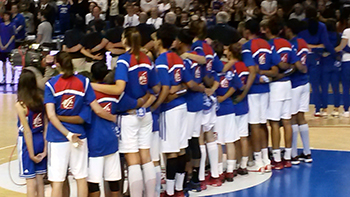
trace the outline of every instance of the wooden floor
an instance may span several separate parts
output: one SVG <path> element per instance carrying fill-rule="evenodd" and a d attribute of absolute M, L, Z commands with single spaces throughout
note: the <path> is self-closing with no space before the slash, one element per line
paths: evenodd
<path fill-rule="evenodd" d="M 307 119 L 310 127 L 310 143 L 312 148 L 317 149 L 346 150 L 350 150 L 350 118 L 335 118 L 331 117 L 325 118 L 317 118 L 313 117 L 313 106 L 310 106 L 310 111 L 307 115 Z M 9 157 L 11 152 L 16 144 L 17 132 L 17 120 L 16 113 L 14 107 L 16 100 L 16 95 L 12 94 L 0 94 L 0 125 L 2 125 L 0 128 L 0 164 L 4 163 L 9 161 Z M 1 188 L 0 189 L 0 197 L 11 196 L 25 196 L 25 195 L 17 193 Z M 17 159 L 15 151 L 13 159 Z M 329 106 L 329 113 L 332 109 L 332 106 Z M 299 139 L 298 146 L 301 146 L 301 143 Z"/>

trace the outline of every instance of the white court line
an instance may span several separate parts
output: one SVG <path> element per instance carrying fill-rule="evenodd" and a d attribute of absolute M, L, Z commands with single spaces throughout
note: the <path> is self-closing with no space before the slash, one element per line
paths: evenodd
<path fill-rule="evenodd" d="M 14 145 L 4 146 L 6 147 L 1 147 L 0 150 L 3 150 L 17 146 L 16 145 L 15 143 Z"/>

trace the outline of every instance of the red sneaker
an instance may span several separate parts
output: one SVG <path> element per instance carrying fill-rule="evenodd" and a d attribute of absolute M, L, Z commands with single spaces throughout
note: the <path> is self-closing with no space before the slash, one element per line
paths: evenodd
<path fill-rule="evenodd" d="M 220 180 L 223 184 L 225 182 L 225 178 L 227 174 L 225 171 L 224 173 L 220 174 L 219 177 Z"/>
<path fill-rule="evenodd" d="M 207 189 L 207 186 L 206 181 L 200 181 L 200 186 L 202 191 Z"/>
<path fill-rule="evenodd" d="M 228 182 L 233 182 L 234 174 L 235 173 L 226 173 L 225 178 Z"/>
<path fill-rule="evenodd" d="M 219 176 L 218 178 L 214 178 L 212 176 L 209 182 L 209 186 L 210 185 L 214 187 L 218 187 L 222 186 L 222 181 L 221 183 Z"/>
<path fill-rule="evenodd" d="M 284 168 L 291 168 L 292 166 L 291 160 L 284 160 L 283 162 Z"/>
<path fill-rule="evenodd" d="M 238 174 L 237 170 L 234 170 L 233 173 L 233 174 L 235 178 Z"/>
<path fill-rule="evenodd" d="M 284 167 L 282 160 L 281 162 L 278 162 L 272 161 L 272 168 L 276 170 L 282 170 Z"/>
<path fill-rule="evenodd" d="M 175 191 L 174 197 L 185 197 L 184 192 L 182 191 Z"/>

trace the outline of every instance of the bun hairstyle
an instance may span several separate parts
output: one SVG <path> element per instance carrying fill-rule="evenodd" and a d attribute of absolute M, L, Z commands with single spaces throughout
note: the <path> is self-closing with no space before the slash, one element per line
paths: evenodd
<path fill-rule="evenodd" d="M 124 30 L 124 36 L 126 39 L 126 43 L 131 49 L 130 53 L 136 56 L 137 61 L 139 60 L 141 45 L 141 36 L 138 30 L 134 27 L 129 27 Z"/>
<path fill-rule="evenodd" d="M 18 100 L 18 101 L 23 103 L 27 106 L 29 110 L 36 112 L 38 112 L 42 111 L 44 107 L 43 100 L 43 96 L 42 91 L 38 88 L 36 79 L 35 75 L 32 71 L 25 69 L 23 69 L 19 78 L 18 89 L 18 94 L 17 92 Z"/>
<path fill-rule="evenodd" d="M 190 24 L 190 32 L 196 37 L 201 40 L 205 40 L 207 36 L 207 29 L 206 24 L 203 20 L 199 19 L 199 20 L 192 21 Z"/>
<path fill-rule="evenodd" d="M 61 77 L 65 79 L 68 78 L 74 75 L 74 70 L 72 62 L 72 59 L 68 52 L 61 51 L 55 55 L 56 59 L 56 60 L 60 65 L 60 70 L 64 73 Z"/>

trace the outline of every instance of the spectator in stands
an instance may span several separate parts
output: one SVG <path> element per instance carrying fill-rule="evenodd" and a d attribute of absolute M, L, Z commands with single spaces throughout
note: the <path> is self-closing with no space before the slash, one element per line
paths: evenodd
<path fill-rule="evenodd" d="M 48 0 L 41 0 L 40 6 L 40 10 L 44 10 L 47 16 L 46 16 L 47 18 L 46 19 L 51 25 L 53 27 L 55 21 L 56 15 L 55 8 L 50 4 L 49 4 Z"/>
<path fill-rule="evenodd" d="M 100 19 L 96 19 L 94 22 L 93 28 L 93 32 L 92 32 L 88 34 L 83 38 L 81 42 L 82 48 L 80 52 L 86 56 L 86 60 L 87 62 L 85 68 L 81 71 L 86 71 L 91 72 L 91 65 L 98 61 L 105 61 L 106 60 L 105 53 L 106 52 L 105 47 L 108 43 L 108 40 L 103 37 L 102 32 L 103 28 L 104 30 L 104 23 L 105 22 Z"/>
<path fill-rule="evenodd" d="M 169 0 L 162 0 L 158 5 L 158 10 L 160 14 L 161 17 L 165 15 L 165 13 L 169 11 L 171 6 L 169 2 Z"/>
<path fill-rule="evenodd" d="M 264 0 L 263 2 L 262 0 L 261 7 L 261 11 L 264 16 L 263 18 L 269 18 L 277 13 L 277 9 L 278 9 L 277 5 L 277 1 L 275 0 Z"/>
<path fill-rule="evenodd" d="M 211 6 L 210 6 L 212 9 L 214 14 L 216 14 L 220 11 L 221 11 L 224 5 L 224 1 L 222 0 L 212 0 L 211 2 Z"/>
<path fill-rule="evenodd" d="M 137 27 L 138 30 L 141 36 L 141 45 L 145 50 L 146 54 L 152 47 L 153 49 L 154 44 L 152 39 L 151 36 L 156 30 L 154 26 L 151 24 L 146 24 L 147 18 L 148 20 L 148 16 L 145 12 L 141 12 L 139 17 L 140 23 Z"/>
<path fill-rule="evenodd" d="M 178 24 L 176 25 L 179 27 L 183 28 L 187 26 L 188 26 L 189 22 L 190 24 L 190 20 L 189 13 L 184 11 L 181 13 L 181 16 Z"/>
<path fill-rule="evenodd" d="M 120 15 L 117 15 L 114 20 L 113 22 L 115 27 L 108 30 L 107 30 L 105 38 L 109 41 L 106 47 L 107 50 L 111 52 L 112 59 L 111 60 L 111 69 L 113 70 L 116 65 L 117 60 L 119 56 L 125 52 L 124 46 L 121 40 L 122 35 L 124 30 L 123 26 L 124 22 L 124 16 Z"/>
<path fill-rule="evenodd" d="M 216 23 L 216 18 L 214 12 L 213 14 L 213 10 L 210 6 L 209 8 L 208 6 L 206 14 L 206 19 L 207 27 L 214 26 Z"/>
<path fill-rule="evenodd" d="M 93 0 L 93 2 L 97 3 L 97 4 L 101 9 L 101 13 L 104 14 L 107 12 L 108 6 L 108 1 L 106 0 Z"/>
<path fill-rule="evenodd" d="M 64 33 L 71 28 L 70 23 L 70 9 L 71 5 L 68 2 L 68 0 L 62 0 L 62 4 L 58 6 L 58 13 L 57 17 L 59 20 L 60 27 L 60 31 L 62 34 Z"/>
<path fill-rule="evenodd" d="M 244 9 L 244 12 L 243 13 L 245 17 L 246 22 L 247 21 L 251 19 L 257 19 L 259 14 L 260 14 L 260 11 L 257 5 L 256 4 L 255 0 L 247 0 L 247 3 Z"/>
<path fill-rule="evenodd" d="M 24 16 L 20 13 L 19 14 L 18 4 L 16 5 L 12 5 L 11 9 L 12 17 L 12 23 L 15 25 L 16 29 L 16 37 L 15 35 L 16 41 L 20 41 L 24 40 L 26 35 L 25 26 L 25 20 Z"/>
<path fill-rule="evenodd" d="M 234 0 L 225 4 L 223 11 L 226 11 L 231 16 L 230 18 L 229 25 L 230 25 L 235 28 L 237 28 L 239 22 L 243 20 L 244 5 L 244 1 L 242 0 Z"/>
<path fill-rule="evenodd" d="M 119 14 L 119 0 L 111 0 L 109 9 L 109 13 L 110 27 L 113 28 L 115 23 L 114 22 Z"/>
<path fill-rule="evenodd" d="M 313 0 L 307 0 L 303 2 L 303 7 L 306 8 L 309 6 L 316 7 L 316 2 Z"/>
<path fill-rule="evenodd" d="M 104 15 L 102 14 L 101 13 L 101 8 L 99 6 L 95 6 L 97 7 L 94 7 L 92 12 L 93 20 L 90 21 L 88 25 L 88 30 L 89 32 L 93 31 L 92 29 L 95 23 L 95 21 L 100 20 L 102 21 L 104 29 L 106 27 L 106 23 L 104 22 L 104 18 L 102 18 L 100 17 Z"/>
<path fill-rule="evenodd" d="M 305 18 L 305 13 L 304 13 L 302 5 L 299 3 L 298 3 L 294 5 L 294 12 L 292 13 L 291 14 L 289 18 L 290 19 L 294 19 L 294 18 L 299 20 L 300 21 L 304 20 Z"/>
<path fill-rule="evenodd" d="M 284 19 L 285 17 L 283 9 L 282 9 L 280 6 L 277 10 L 276 14 L 279 18 Z"/>
<path fill-rule="evenodd" d="M 230 27 L 227 23 L 229 19 L 229 15 L 226 12 L 222 11 L 216 15 L 216 25 L 209 28 L 208 31 L 208 38 L 210 38 L 212 40 L 217 40 L 226 46 L 228 46 L 239 41 L 241 37 L 239 35 L 236 29 L 232 27 Z"/>
<path fill-rule="evenodd" d="M 190 0 L 175 0 L 176 4 L 176 7 L 182 7 L 180 8 L 184 11 L 189 11 L 189 6 L 191 2 Z"/>
<path fill-rule="evenodd" d="M 36 42 L 40 44 L 49 43 L 53 42 L 52 41 L 52 30 L 53 30 L 52 26 L 48 20 L 48 16 L 47 12 L 43 9 L 39 11 L 38 16 L 38 17 L 41 22 L 39 26 L 38 25 L 37 34 Z"/>
<path fill-rule="evenodd" d="M 174 12 L 168 12 L 165 16 L 165 23 L 171 24 L 175 25 L 176 20 L 176 16 Z"/>
<path fill-rule="evenodd" d="M 155 0 L 140 0 L 140 7 L 142 12 L 144 12 L 148 13 L 152 10 L 150 9 L 157 8 L 157 2 L 159 1 Z"/>
<path fill-rule="evenodd" d="M 318 6 L 319 10 L 318 10 L 320 15 L 319 18 L 319 20 L 325 23 L 326 21 L 327 23 L 327 19 L 333 18 L 334 19 L 336 18 L 335 14 L 335 10 L 336 10 L 334 6 L 335 6 L 333 2 L 332 4 L 332 1 L 326 0 L 322 0 L 318 1 Z"/>
<path fill-rule="evenodd" d="M 62 50 L 67 52 L 71 55 L 73 67 L 74 67 L 74 71 L 79 71 L 84 70 L 86 61 L 85 60 L 85 56 L 79 51 L 82 49 L 82 45 L 80 44 L 82 39 L 85 35 L 85 25 L 83 19 L 80 17 L 76 17 L 73 29 L 66 31 L 65 33 Z"/>
<path fill-rule="evenodd" d="M 135 12 L 134 5 L 132 4 L 127 4 L 126 7 L 127 15 L 125 15 L 124 23 L 123 27 L 125 28 L 130 27 L 134 27 L 138 25 L 139 23 L 139 16 L 135 14 Z"/>
<path fill-rule="evenodd" d="M 149 24 L 155 25 L 153 26 L 157 29 L 162 25 L 163 21 L 163 19 L 158 16 L 158 9 L 156 8 L 152 8 L 151 11 L 151 18 L 148 19 L 146 23 Z"/>
<path fill-rule="evenodd" d="M 85 23 L 85 17 L 90 11 L 89 7 L 89 3 L 88 0 L 72 0 L 73 4 L 71 6 L 71 15 L 73 20 L 78 16 L 80 16 L 84 21 Z"/>
<path fill-rule="evenodd" d="M 27 34 L 31 35 L 35 34 L 34 16 L 34 14 L 28 11 L 28 6 L 25 4 L 21 4 L 21 10 L 24 12 L 20 13 L 24 16 L 25 20 L 25 30 L 27 33 Z"/>
<path fill-rule="evenodd" d="M 3 70 L 3 78 L 1 82 L 0 81 L 0 85 L 2 85 L 6 84 L 6 80 L 7 68 L 6 63 L 8 56 L 9 58 L 10 53 L 15 47 L 15 27 L 13 23 L 11 21 L 11 13 L 7 11 L 5 11 L 3 15 L 3 21 L 5 22 L 0 23 L 0 61 L 2 62 Z M 12 70 L 12 76 L 11 85 L 14 85 L 14 70 Z"/>
<path fill-rule="evenodd" d="M 91 13 L 86 14 L 85 19 L 85 24 L 88 25 L 90 21 L 94 20 L 95 19 L 94 14 L 93 12 L 95 7 L 99 7 L 98 6 L 95 2 L 90 2 L 89 8 L 90 12 Z M 105 20 L 105 16 L 102 14 L 101 13 L 101 8 L 98 9 L 100 10 L 94 10 L 96 11 L 94 12 L 99 12 L 98 17 L 99 15 L 99 19 Z M 97 13 L 95 13 L 96 16 Z"/>

